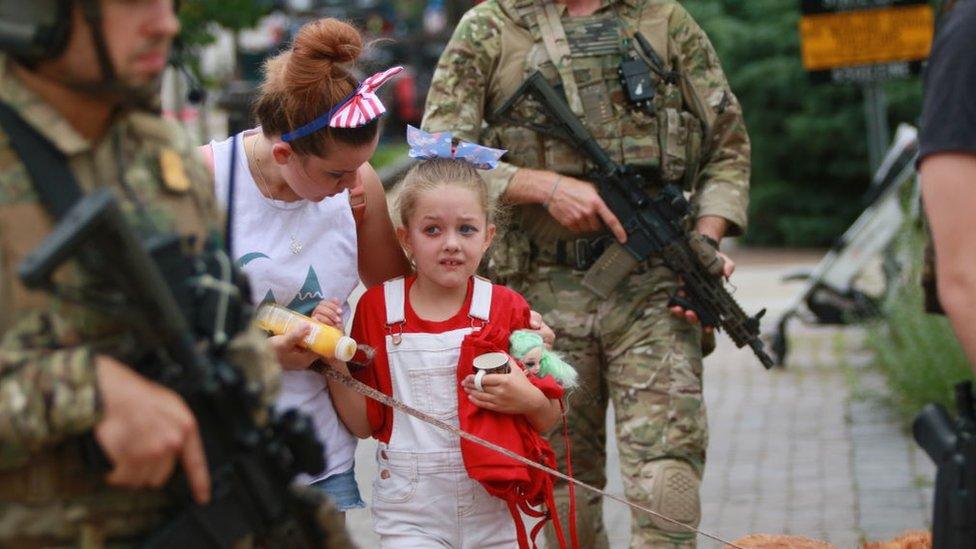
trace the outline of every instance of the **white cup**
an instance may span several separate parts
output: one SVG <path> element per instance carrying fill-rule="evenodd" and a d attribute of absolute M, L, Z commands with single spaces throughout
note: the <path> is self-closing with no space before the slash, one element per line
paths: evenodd
<path fill-rule="evenodd" d="M 473 361 L 473 366 L 476 371 L 474 381 L 475 386 L 478 391 L 483 391 L 482 381 L 485 375 L 492 374 L 508 373 L 510 371 L 509 362 L 510 358 L 508 354 L 503 352 L 492 352 L 476 356 Z"/>

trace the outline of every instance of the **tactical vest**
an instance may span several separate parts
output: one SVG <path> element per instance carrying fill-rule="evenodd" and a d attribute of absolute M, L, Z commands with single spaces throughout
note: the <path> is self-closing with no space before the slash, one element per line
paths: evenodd
<path fill-rule="evenodd" d="M 497 0 L 512 23 L 501 27 L 499 63 L 488 89 L 486 113 L 492 113 L 513 94 L 526 77 L 539 69 L 554 86 L 562 89 L 570 106 L 601 145 L 617 162 L 626 163 L 642 172 L 655 190 L 665 183 L 677 183 L 688 191 L 693 190 L 702 155 L 702 144 L 708 121 L 691 111 L 688 103 L 705 105 L 688 86 L 683 78 L 670 83 L 654 73 L 655 91 L 652 114 L 628 103 L 618 72 L 622 60 L 638 50 L 631 36 L 640 30 L 665 64 L 665 72 L 680 71 L 673 56 L 668 29 L 669 3 L 652 0 L 614 3 L 613 9 L 604 9 L 593 15 L 560 19 L 554 3 L 543 0 Z M 483 140 L 509 150 L 507 160 L 517 166 L 549 170 L 584 179 L 590 167 L 585 159 L 567 143 L 525 127 L 493 120 Z M 538 204 L 521 208 L 513 221 L 529 232 L 533 241 L 550 241 L 556 238 L 570 238 L 571 232 L 560 226 Z M 533 120 L 539 111 L 526 99 L 515 111 L 519 120 Z"/>

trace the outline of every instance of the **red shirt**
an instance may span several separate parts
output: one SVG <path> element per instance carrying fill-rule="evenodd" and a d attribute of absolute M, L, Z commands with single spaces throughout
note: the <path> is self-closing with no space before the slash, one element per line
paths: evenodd
<path fill-rule="evenodd" d="M 353 373 L 354 377 L 390 396 L 393 391 L 386 350 L 385 338 L 388 333 L 383 285 L 378 285 L 367 290 L 358 303 L 352 327 L 352 337 L 358 342 L 372 346 L 377 351 L 371 367 Z M 492 285 L 492 298 L 489 316 L 489 324 L 508 333 L 529 327 L 530 308 L 525 299 L 518 293 L 504 286 Z M 406 278 L 403 333 L 441 333 L 471 326 L 470 310 L 474 280 L 469 280 L 465 301 L 454 316 L 444 321 L 430 321 L 419 317 L 410 305 L 409 291 L 416 278 L 415 274 Z M 388 444 L 392 433 L 393 409 L 367 398 L 367 413 L 374 437 Z"/>

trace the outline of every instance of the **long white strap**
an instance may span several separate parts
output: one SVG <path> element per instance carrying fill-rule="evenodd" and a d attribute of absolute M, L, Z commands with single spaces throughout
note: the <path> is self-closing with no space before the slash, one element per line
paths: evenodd
<path fill-rule="evenodd" d="M 474 276 L 473 293 L 469 312 L 469 316 L 487 322 L 490 317 L 490 312 L 493 286 L 491 282 L 481 277 Z"/>

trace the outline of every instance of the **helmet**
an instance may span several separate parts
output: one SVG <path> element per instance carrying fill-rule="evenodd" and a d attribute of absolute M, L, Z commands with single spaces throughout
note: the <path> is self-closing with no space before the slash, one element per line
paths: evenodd
<path fill-rule="evenodd" d="M 65 49 L 71 30 L 71 0 L 0 0 L 0 50 L 8 53 L 29 64 L 56 57 Z"/>
<path fill-rule="evenodd" d="M 9 54 L 27 67 L 32 67 L 43 61 L 56 58 L 65 50 L 72 32 L 72 11 L 76 4 L 80 10 L 84 22 L 90 29 L 97 61 L 101 71 L 100 82 L 66 82 L 73 88 L 96 94 L 108 94 L 121 99 L 122 103 L 140 108 L 154 108 L 158 92 L 158 83 L 146 86 L 132 87 L 119 80 L 109 54 L 103 27 L 101 0 L 0 0 L 0 50 Z M 174 8 L 180 4 L 174 1 Z"/>
<path fill-rule="evenodd" d="M 66 47 L 71 31 L 71 11 L 73 0 L 34 0 L 27 2 L 20 0 L 0 0 L 0 46 L 25 64 L 32 65 L 40 61 L 57 57 Z M 78 0 L 84 19 L 91 30 L 98 61 L 102 71 L 102 85 L 110 87 L 115 83 L 115 70 L 109 56 L 102 27 L 100 0 Z"/>

